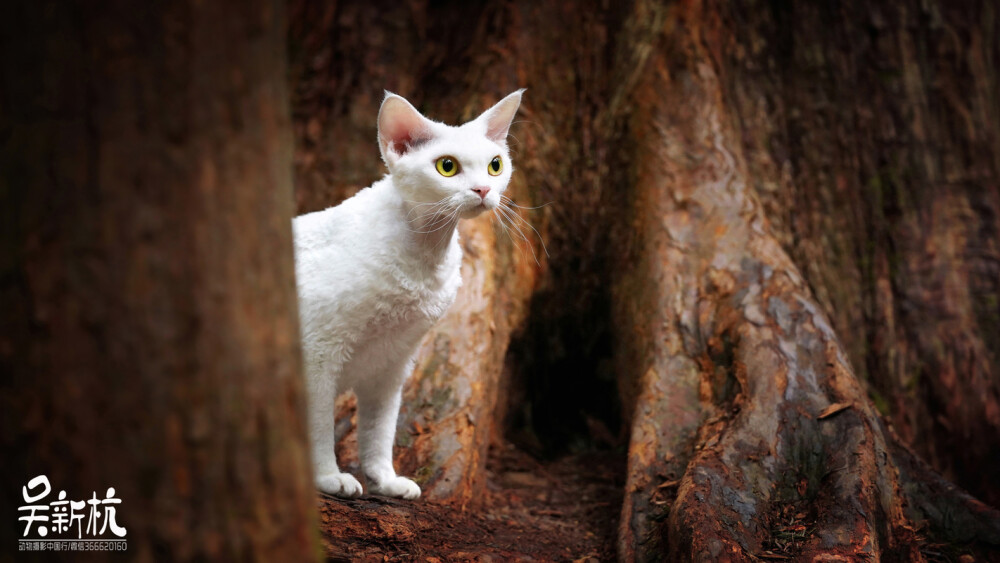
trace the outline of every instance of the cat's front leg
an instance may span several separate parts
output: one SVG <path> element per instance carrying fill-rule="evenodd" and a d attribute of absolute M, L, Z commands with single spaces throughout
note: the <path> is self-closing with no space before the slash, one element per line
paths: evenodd
<path fill-rule="evenodd" d="M 361 484 L 353 475 L 340 471 L 336 461 L 335 444 L 335 421 L 334 412 L 336 393 L 336 378 L 324 369 L 309 369 L 307 360 L 308 411 L 315 481 L 317 488 L 326 493 L 343 498 L 355 498 L 361 495 L 363 491 Z"/>
<path fill-rule="evenodd" d="M 367 480 L 370 493 L 384 496 L 408 499 L 417 499 L 421 493 L 419 486 L 410 479 L 396 475 L 393 465 L 392 451 L 397 420 L 400 404 L 403 378 L 400 376 L 398 384 L 364 391 L 357 390 L 359 414 L 359 445 L 362 468 Z"/>

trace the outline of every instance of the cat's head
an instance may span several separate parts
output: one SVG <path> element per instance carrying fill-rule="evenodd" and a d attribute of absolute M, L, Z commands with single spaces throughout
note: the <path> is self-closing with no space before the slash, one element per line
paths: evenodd
<path fill-rule="evenodd" d="M 401 96 L 387 92 L 378 116 L 378 138 L 382 157 L 404 199 L 463 218 L 469 218 L 497 207 L 513 171 L 506 140 L 511 123 L 521 101 L 522 89 L 509 95 L 475 119 L 460 126 L 449 126 L 426 118 Z"/>

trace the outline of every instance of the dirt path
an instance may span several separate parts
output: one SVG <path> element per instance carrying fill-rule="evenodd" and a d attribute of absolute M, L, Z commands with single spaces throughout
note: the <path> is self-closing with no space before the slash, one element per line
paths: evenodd
<path fill-rule="evenodd" d="M 607 451 L 576 454 L 549 462 L 540 462 L 508 444 L 492 447 L 488 468 L 487 494 L 481 507 L 463 511 L 459 508 L 422 501 L 413 502 L 370 496 L 348 501 L 323 496 L 319 498 L 324 549 L 330 561 L 496 561 L 519 560 L 554 561 L 609 561 L 615 559 L 614 538 L 621 505 L 624 468 L 623 456 Z"/>

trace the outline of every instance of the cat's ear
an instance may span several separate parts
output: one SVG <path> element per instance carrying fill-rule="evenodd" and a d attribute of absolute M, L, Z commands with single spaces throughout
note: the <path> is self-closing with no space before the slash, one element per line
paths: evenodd
<path fill-rule="evenodd" d="M 481 120 L 486 122 L 486 136 L 495 142 L 505 144 L 509 129 L 520 104 L 522 93 L 526 90 L 522 88 L 510 94 L 492 107 L 484 112 L 477 120 Z"/>
<path fill-rule="evenodd" d="M 378 117 L 378 135 L 379 145 L 382 157 L 386 164 L 391 166 L 417 144 L 430 139 L 433 135 L 430 122 L 406 100 L 402 97 L 387 91 L 386 96 L 381 106 Z"/>

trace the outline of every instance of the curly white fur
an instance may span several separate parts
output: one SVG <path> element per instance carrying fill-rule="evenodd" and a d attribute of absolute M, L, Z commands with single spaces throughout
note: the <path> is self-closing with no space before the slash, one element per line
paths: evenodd
<path fill-rule="evenodd" d="M 309 419 L 316 484 L 321 491 L 350 499 L 363 493 L 361 485 L 354 476 L 339 471 L 334 450 L 334 403 L 337 393 L 353 389 L 358 398 L 360 459 L 370 493 L 413 499 L 421 494 L 416 483 L 395 473 L 391 454 L 403 382 L 412 369 L 413 354 L 422 337 L 453 302 L 461 282 L 460 269 L 462 257 L 456 226 L 459 218 L 470 218 L 498 206 L 513 169 L 505 140 L 523 90 L 515 91 L 474 120 L 456 128 L 426 119 L 403 98 L 387 92 L 378 117 L 378 141 L 389 174 L 338 206 L 293 219 L 301 331 L 309 405 Z M 457 162 L 458 173 L 447 178 L 436 169 L 437 159 L 447 156 Z M 494 177 L 487 168 L 497 155 L 503 160 L 502 172 Z"/>

